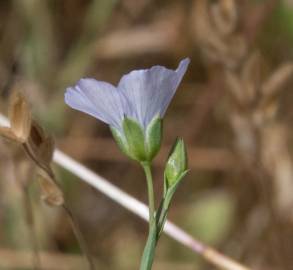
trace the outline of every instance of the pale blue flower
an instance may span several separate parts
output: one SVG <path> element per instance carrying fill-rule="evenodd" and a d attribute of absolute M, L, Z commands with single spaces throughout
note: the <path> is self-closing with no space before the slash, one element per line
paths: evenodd
<path fill-rule="evenodd" d="M 87 78 L 79 80 L 75 86 L 67 88 L 65 95 L 65 102 L 71 107 L 77 110 L 87 113 L 117 129 L 122 131 L 122 122 L 125 117 L 131 118 L 135 120 L 141 125 L 144 130 L 155 116 L 163 117 L 169 104 L 177 89 L 188 67 L 190 60 L 187 58 L 180 62 L 179 66 L 175 71 L 161 66 L 154 66 L 150 69 L 138 70 L 133 71 L 123 76 L 116 87 L 106 82 L 96 80 Z"/>

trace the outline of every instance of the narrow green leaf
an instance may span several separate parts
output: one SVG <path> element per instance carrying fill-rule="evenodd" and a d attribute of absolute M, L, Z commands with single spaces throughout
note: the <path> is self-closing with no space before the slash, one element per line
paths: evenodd
<path fill-rule="evenodd" d="M 171 203 L 171 201 L 179 185 L 186 174 L 187 174 L 188 170 L 185 170 L 185 171 L 181 173 L 176 182 L 171 186 L 167 187 L 166 181 L 166 175 L 164 178 L 164 195 L 157 213 L 156 219 L 158 231 L 157 238 L 159 238 L 164 226 Z"/>
<path fill-rule="evenodd" d="M 178 176 L 177 180 L 173 185 L 168 188 L 164 197 L 165 198 L 164 202 L 164 206 L 168 206 L 166 207 L 169 208 L 171 200 L 179 185 L 181 181 L 184 177 L 187 174 L 188 170 L 186 170 L 179 175 L 181 176 Z"/>

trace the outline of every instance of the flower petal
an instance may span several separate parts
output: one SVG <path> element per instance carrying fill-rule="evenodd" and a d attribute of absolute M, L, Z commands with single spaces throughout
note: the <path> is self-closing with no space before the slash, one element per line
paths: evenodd
<path fill-rule="evenodd" d="M 145 128 L 152 119 L 152 118 L 158 114 L 163 117 L 170 102 L 175 93 L 178 86 L 188 67 L 190 60 L 187 58 L 180 62 L 179 67 L 174 71 L 161 66 L 155 66 L 149 69 L 132 71 L 122 77 L 118 85 L 118 90 L 124 95 L 128 102 L 128 111 L 124 111 L 128 116 L 138 120 Z"/>
<path fill-rule="evenodd" d="M 65 98 L 65 102 L 72 108 L 83 112 L 89 114 L 94 117 L 120 130 L 121 130 L 121 123 L 124 116 L 124 111 L 123 109 L 126 102 L 124 102 L 124 97 L 120 95 L 116 87 L 106 82 L 99 81 L 92 79 L 80 79 L 75 87 L 70 87 L 66 89 Z"/>

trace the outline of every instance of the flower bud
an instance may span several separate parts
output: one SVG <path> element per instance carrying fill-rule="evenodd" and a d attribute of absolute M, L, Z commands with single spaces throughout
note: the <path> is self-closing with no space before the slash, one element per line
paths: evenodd
<path fill-rule="evenodd" d="M 187 155 L 185 145 L 183 140 L 181 139 L 177 139 L 171 151 L 165 167 L 165 185 L 168 190 L 171 186 L 172 186 L 178 183 L 186 173 L 187 171 Z"/>

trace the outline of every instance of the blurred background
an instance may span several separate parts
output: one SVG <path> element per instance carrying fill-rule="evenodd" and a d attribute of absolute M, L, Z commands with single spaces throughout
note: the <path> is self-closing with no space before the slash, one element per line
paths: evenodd
<path fill-rule="evenodd" d="M 293 0 L 259 0 L 119 0 L 1 0 L 0 8 L 0 111 L 6 115 L 11 91 L 16 87 L 23 92 L 29 101 L 34 117 L 55 139 L 56 146 L 145 203 L 147 198 L 144 176 L 140 167 L 123 156 L 112 139 L 108 127 L 95 119 L 65 106 L 63 96 L 65 89 L 82 77 L 91 77 L 116 84 L 122 75 L 134 69 L 146 68 L 158 64 L 175 69 L 182 58 L 190 57 L 192 62 L 164 119 L 164 139 L 162 149 L 154 164 L 155 189 L 158 201 L 162 190 L 163 166 L 170 147 L 177 136 L 183 137 L 187 144 L 190 171 L 179 188 L 168 217 L 195 237 L 233 258 L 255 269 L 278 270 L 293 269 L 293 211 L 292 122 L 293 118 L 292 101 L 293 49 Z M 39 188 L 33 176 L 25 176 L 17 172 L 22 163 L 13 145 L 1 139 L 0 148 L 0 269 L 33 269 L 31 257 L 26 251 L 32 250 L 31 229 L 31 212 L 33 213 L 38 245 L 46 258 L 42 269 L 85 269 L 79 247 L 67 217 L 61 209 L 48 207 L 41 201 Z M 54 169 L 67 201 L 97 262 L 97 269 L 137 269 L 147 234 L 147 224 L 69 173 L 55 165 Z M 161 270 L 218 269 L 174 241 L 163 235 L 158 246 L 154 269 Z M 28 210 L 19 182 L 26 181 L 32 212 Z"/>

